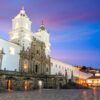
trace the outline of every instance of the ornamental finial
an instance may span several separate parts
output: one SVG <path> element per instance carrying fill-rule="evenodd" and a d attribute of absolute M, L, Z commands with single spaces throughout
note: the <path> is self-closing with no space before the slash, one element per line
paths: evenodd
<path fill-rule="evenodd" d="M 43 19 L 42 21 L 42 25 L 44 25 Z"/>
<path fill-rule="evenodd" d="M 24 10 L 24 6 L 22 6 L 22 10 Z"/>
<path fill-rule="evenodd" d="M 42 23 L 40 27 L 41 30 L 45 30 L 45 28 L 43 20 L 42 19 Z"/>

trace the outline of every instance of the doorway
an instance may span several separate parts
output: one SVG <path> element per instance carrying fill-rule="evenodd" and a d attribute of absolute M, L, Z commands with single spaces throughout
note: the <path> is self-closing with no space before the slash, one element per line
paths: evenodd
<path fill-rule="evenodd" d="M 36 64 L 35 69 L 36 75 L 38 72 L 38 64 L 37 66 Z"/>
<path fill-rule="evenodd" d="M 25 80 L 25 90 L 27 91 L 29 88 L 29 80 Z"/>
<path fill-rule="evenodd" d="M 8 80 L 8 90 L 10 91 L 11 90 L 11 86 L 12 82 L 11 80 Z"/>

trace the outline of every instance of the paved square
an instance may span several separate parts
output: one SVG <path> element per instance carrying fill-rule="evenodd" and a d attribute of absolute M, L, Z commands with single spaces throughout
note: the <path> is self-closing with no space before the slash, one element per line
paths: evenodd
<path fill-rule="evenodd" d="M 48 90 L 50 89 L 44 90 L 46 89 L 41 90 L 25 91 L 16 91 L 4 92 L 0 92 L 0 100 L 100 100 L 100 91 L 99 89 L 95 89 L 96 88 L 92 89 L 77 89 L 79 90 L 75 89 L 59 90 L 60 89 L 54 90 L 56 89 Z"/>

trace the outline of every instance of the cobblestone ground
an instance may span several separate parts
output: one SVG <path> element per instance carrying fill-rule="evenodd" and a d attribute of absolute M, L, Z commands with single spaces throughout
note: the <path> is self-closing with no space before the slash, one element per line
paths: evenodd
<path fill-rule="evenodd" d="M 56 89 L 52 90 L 48 90 L 50 89 L 45 90 L 41 90 L 27 91 L 14 91 L 4 92 L 0 92 L 0 100 L 100 100 L 100 89 L 95 89 L 96 88 L 92 89 L 83 89 L 85 90 L 81 89 L 75 90 L 72 89 L 68 90 L 70 89 L 64 90 L 57 90 L 59 89 L 55 90 Z"/>

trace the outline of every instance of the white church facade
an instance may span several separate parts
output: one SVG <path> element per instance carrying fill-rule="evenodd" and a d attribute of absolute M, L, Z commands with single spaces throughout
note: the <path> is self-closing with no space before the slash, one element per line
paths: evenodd
<path fill-rule="evenodd" d="M 50 56 L 50 47 L 51 45 L 49 39 L 50 34 L 47 31 L 44 26 L 43 21 L 42 23 L 39 30 L 38 31 L 33 33 L 31 30 L 31 26 L 32 22 L 31 21 L 28 17 L 25 12 L 24 7 L 23 7 L 19 14 L 12 20 L 12 28 L 10 32 L 9 31 L 10 38 L 8 41 L 3 39 L 0 39 L 0 70 L 14 71 L 21 72 L 19 71 L 24 72 L 38 73 L 38 71 L 40 75 L 45 73 L 45 75 L 61 75 L 65 76 L 65 75 L 67 71 L 68 79 L 72 78 L 71 77 L 72 72 L 74 76 L 77 77 L 81 78 L 86 79 L 91 76 L 92 76 L 91 74 L 82 72 L 78 69 L 71 65 L 67 64 L 64 63 L 51 57 Z M 35 55 L 36 54 L 38 55 Z M 42 60 L 43 59 L 45 60 Z M 33 67 L 34 66 L 36 67 Z"/>

